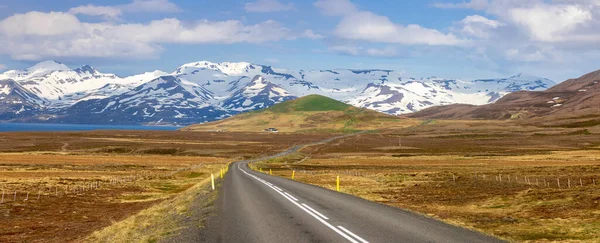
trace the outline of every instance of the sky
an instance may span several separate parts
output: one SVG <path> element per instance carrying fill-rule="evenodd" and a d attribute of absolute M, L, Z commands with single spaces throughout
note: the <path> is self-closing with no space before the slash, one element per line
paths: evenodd
<path fill-rule="evenodd" d="M 391 69 L 412 77 L 438 77 L 467 79 L 507 77 L 522 72 L 559 81 L 580 76 L 600 68 L 596 61 L 600 56 L 600 0 L 405 0 L 401 1 L 375 0 L 112 0 L 2 0 L 0 4 L 0 70 L 22 69 L 44 60 L 57 60 L 73 68 L 86 64 L 96 67 L 99 71 L 124 76 L 155 70 L 171 71 L 185 63 L 205 60 L 215 62 L 248 62 L 298 70 L 347 68 L 354 69 Z"/>

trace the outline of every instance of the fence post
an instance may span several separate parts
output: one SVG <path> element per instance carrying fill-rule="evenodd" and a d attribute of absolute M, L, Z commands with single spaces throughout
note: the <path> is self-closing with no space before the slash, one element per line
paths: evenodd
<path fill-rule="evenodd" d="M 580 186 L 584 187 L 583 186 L 583 183 L 581 177 L 580 179 Z"/>
<path fill-rule="evenodd" d="M 558 189 L 559 187 L 560 189 L 560 178 L 557 178 Z"/>
<path fill-rule="evenodd" d="M 568 180 L 568 188 L 571 188 L 571 182 L 569 177 Z"/>

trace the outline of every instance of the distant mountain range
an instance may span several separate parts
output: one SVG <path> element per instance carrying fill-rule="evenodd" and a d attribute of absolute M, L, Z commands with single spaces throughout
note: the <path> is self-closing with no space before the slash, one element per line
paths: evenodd
<path fill-rule="evenodd" d="M 519 91 L 506 95 L 494 103 L 480 106 L 466 105 L 453 105 L 433 107 L 408 115 L 410 117 L 432 119 L 478 119 L 497 120 L 529 118 L 528 121 L 534 122 L 538 125 L 577 127 L 591 127 L 600 125 L 600 69 L 576 79 L 570 79 L 544 91 Z"/>
<path fill-rule="evenodd" d="M 12 70 L 0 74 L 0 121 L 72 123 L 103 124 L 159 124 L 182 125 L 214 121 L 248 111 L 266 108 L 281 102 L 312 94 L 327 96 L 354 106 L 370 109 L 394 115 L 405 114 L 440 105 L 461 104 L 481 105 L 491 103 L 512 92 L 524 90 L 531 91 L 545 90 L 556 84 L 550 80 L 522 73 L 508 78 L 466 81 L 433 77 L 421 78 L 403 77 L 400 73 L 389 70 L 355 70 L 347 69 L 298 71 L 274 68 L 270 66 L 242 62 L 234 63 L 215 63 L 204 61 L 185 64 L 169 73 L 158 70 L 128 77 L 102 73 L 87 65 L 74 69 L 55 61 L 44 61 L 24 70 Z"/>

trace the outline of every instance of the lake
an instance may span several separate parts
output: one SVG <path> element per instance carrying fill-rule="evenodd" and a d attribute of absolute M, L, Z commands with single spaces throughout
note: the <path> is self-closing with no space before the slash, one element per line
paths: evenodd
<path fill-rule="evenodd" d="M 152 126 L 130 125 L 97 125 L 75 124 L 51 124 L 29 123 L 0 123 L 0 132 L 17 132 L 54 131 L 81 131 L 104 130 L 137 130 L 160 131 L 172 131 L 178 129 L 182 127 L 170 126 Z"/>

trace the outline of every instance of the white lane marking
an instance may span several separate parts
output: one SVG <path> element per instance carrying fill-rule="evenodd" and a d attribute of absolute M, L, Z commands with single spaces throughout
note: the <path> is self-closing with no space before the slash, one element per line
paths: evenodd
<path fill-rule="evenodd" d="M 276 186 L 273 187 L 280 191 L 282 191 L 282 189 Z"/>
<path fill-rule="evenodd" d="M 302 205 L 314 213 L 318 215 L 323 218 L 323 219 L 328 220 L 329 218 L 319 212 L 318 211 L 303 203 L 302 204 Z"/>
<path fill-rule="evenodd" d="M 347 229 L 342 226 L 338 226 L 338 228 L 339 228 L 345 232 L 346 233 L 352 236 L 357 239 L 363 243 L 370 243 Z"/>
<path fill-rule="evenodd" d="M 288 193 L 286 192 L 283 193 L 285 194 L 296 201 L 297 201 L 299 200 Z"/>
<path fill-rule="evenodd" d="M 272 186 L 266 185 L 269 187 L 273 189 L 273 190 L 281 195 L 289 201 L 304 211 L 335 232 L 349 241 L 353 243 L 360 243 L 353 238 L 349 236 L 348 235 L 327 222 L 323 219 L 318 216 L 292 199 L 285 195 L 284 193 L 277 190 Z M 255 179 L 261 181 L 258 177 L 251 174 L 240 168 L 240 164 L 238 164 L 238 169 L 247 175 Z"/>

